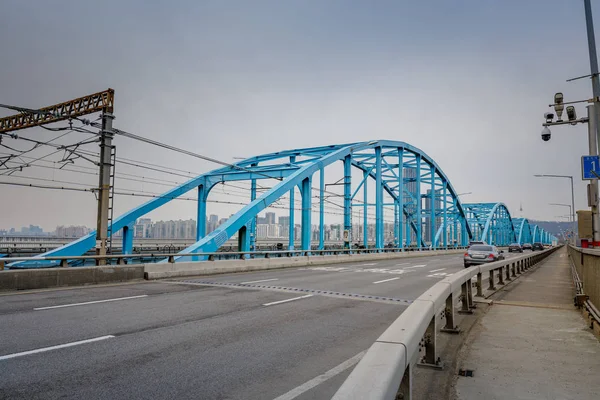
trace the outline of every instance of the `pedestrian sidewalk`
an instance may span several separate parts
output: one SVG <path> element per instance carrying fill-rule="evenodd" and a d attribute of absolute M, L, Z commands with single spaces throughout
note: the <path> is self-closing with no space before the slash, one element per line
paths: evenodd
<path fill-rule="evenodd" d="M 456 385 L 456 398 L 465 400 L 478 399 L 600 399 L 600 343 L 590 330 L 581 314 L 573 305 L 574 290 L 566 247 L 562 248 L 492 297 L 494 303 L 471 331 L 459 356 L 459 368 L 473 370 L 474 377 L 459 376 Z"/>

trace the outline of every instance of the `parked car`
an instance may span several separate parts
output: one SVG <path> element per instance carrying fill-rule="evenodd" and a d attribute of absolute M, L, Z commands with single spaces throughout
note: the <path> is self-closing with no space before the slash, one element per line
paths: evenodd
<path fill-rule="evenodd" d="M 532 245 L 529 243 L 525 243 L 522 245 L 522 249 L 525 250 L 532 250 Z"/>
<path fill-rule="evenodd" d="M 489 245 L 473 244 L 467 251 L 464 255 L 464 267 L 466 268 L 473 265 L 483 264 L 505 259 L 503 251 L 498 249 L 496 246 Z"/>
<path fill-rule="evenodd" d="M 539 242 L 534 242 L 532 248 L 533 251 L 538 250 L 544 250 L 544 248 L 543 244 Z"/>
<path fill-rule="evenodd" d="M 513 243 L 509 245 L 508 252 L 517 252 L 522 253 L 523 251 L 523 249 L 519 243 Z"/>

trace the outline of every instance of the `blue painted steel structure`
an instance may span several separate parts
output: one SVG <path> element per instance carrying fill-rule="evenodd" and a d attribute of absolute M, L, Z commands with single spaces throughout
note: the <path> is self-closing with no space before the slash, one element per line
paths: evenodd
<path fill-rule="evenodd" d="M 506 206 L 502 203 L 462 204 L 448 178 L 434 160 L 418 148 L 399 141 L 378 140 L 374 141 L 289 150 L 252 157 L 232 165 L 205 173 L 135 208 L 115 219 L 109 232 L 123 231 L 125 251 L 131 252 L 133 240 L 133 225 L 137 219 L 189 191 L 196 190 L 198 195 L 197 218 L 198 223 L 196 242 L 180 253 L 178 259 L 184 258 L 185 254 L 217 251 L 226 241 L 237 233 L 240 251 L 251 251 L 254 247 L 257 215 L 285 195 L 290 195 L 289 249 L 294 247 L 294 195 L 297 187 L 301 196 L 301 248 L 308 253 L 313 247 L 311 240 L 313 175 L 319 172 L 319 241 L 314 246 L 322 250 L 324 241 L 324 203 L 326 167 L 341 161 L 343 168 L 343 228 L 350 235 L 352 231 L 352 210 L 354 206 L 363 211 L 363 228 L 367 225 L 368 209 L 375 209 L 375 249 L 384 248 L 384 209 L 394 210 L 394 246 L 402 251 L 408 247 L 429 248 L 448 248 L 466 245 L 469 240 L 483 240 L 502 246 L 517 241 L 521 242 L 532 236 L 532 241 L 548 241 L 552 238 L 536 226 L 531 234 L 528 220 L 513 220 Z M 217 184 L 232 181 L 247 181 L 251 182 L 249 203 L 211 233 L 206 235 L 206 203 L 211 190 Z M 95 246 L 95 231 L 69 244 L 39 256 L 75 256 L 83 254 Z M 257 181 L 266 179 L 278 180 L 269 190 L 257 194 Z M 353 187 L 352 169 L 359 169 L 361 178 Z M 369 203 L 368 182 L 375 191 L 375 203 Z M 32 267 L 44 264 L 16 263 L 10 267 Z M 368 245 L 365 228 L 362 245 Z M 352 247 L 352 237 L 345 246 Z"/>

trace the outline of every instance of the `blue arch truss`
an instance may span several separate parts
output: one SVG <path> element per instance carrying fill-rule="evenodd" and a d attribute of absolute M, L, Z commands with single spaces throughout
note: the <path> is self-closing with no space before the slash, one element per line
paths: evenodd
<path fill-rule="evenodd" d="M 384 249 L 384 209 L 394 209 L 394 247 L 447 248 L 467 245 L 469 240 L 482 239 L 497 245 L 505 245 L 521 239 L 523 224 L 517 228 L 518 220 L 513 220 L 506 206 L 501 203 L 462 204 L 448 178 L 434 160 L 420 149 L 400 141 L 377 140 L 371 141 L 289 150 L 252 157 L 231 165 L 202 174 L 127 212 L 115 219 L 108 232 L 123 231 L 123 254 L 130 254 L 133 240 L 133 226 L 137 219 L 184 194 L 194 190 L 198 194 L 197 217 L 197 241 L 181 252 L 178 258 L 191 253 L 216 251 L 230 238 L 237 234 L 240 252 L 254 249 L 257 215 L 284 196 L 290 195 L 289 249 L 294 249 L 294 192 L 299 189 L 301 200 L 301 249 L 309 251 L 314 247 L 323 249 L 325 168 L 336 163 L 342 163 L 343 175 L 338 184 L 343 186 L 343 230 L 352 239 L 344 244 L 350 248 L 356 245 L 351 237 L 357 230 L 352 223 L 353 210 L 362 210 L 363 245 L 368 246 L 366 231 L 368 210 L 375 210 L 375 233 L 374 248 Z M 252 184 L 249 202 L 213 232 L 206 234 L 206 202 L 211 191 L 219 182 L 248 181 Z M 77 240 L 39 256 L 75 256 L 84 254 L 96 245 L 96 233 L 92 233 Z M 313 204 L 310 199 L 314 187 L 313 176 L 318 173 L 319 179 L 318 185 L 319 197 L 319 243 L 311 242 Z M 277 181 L 269 190 L 258 192 L 256 183 L 266 179 Z M 531 234 L 534 239 L 549 240 L 550 236 L 535 228 Z M 44 263 L 14 263 L 10 267 L 36 267 Z"/>

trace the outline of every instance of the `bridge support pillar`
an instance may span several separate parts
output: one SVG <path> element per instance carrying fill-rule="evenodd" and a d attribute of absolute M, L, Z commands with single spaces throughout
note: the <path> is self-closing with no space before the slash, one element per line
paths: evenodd
<path fill-rule="evenodd" d="M 250 242 L 249 247 L 250 251 L 256 251 L 256 235 L 257 231 L 256 228 L 257 222 L 257 218 L 253 217 L 251 221 L 249 237 Z M 257 188 L 256 179 L 251 179 L 251 196 L 250 200 L 253 201 L 256 199 L 256 192 Z M 251 166 L 255 166 L 254 164 Z"/>
<path fill-rule="evenodd" d="M 318 249 L 323 251 L 324 247 L 324 202 L 325 182 L 324 169 L 322 166 L 320 170 L 319 203 L 319 244 Z"/>
<path fill-rule="evenodd" d="M 516 263 L 512 263 L 511 266 L 512 277 L 516 277 Z"/>
<path fill-rule="evenodd" d="M 489 272 L 489 285 L 488 290 L 496 290 L 496 288 L 494 284 L 494 272 L 495 271 L 491 270 Z"/>
<path fill-rule="evenodd" d="M 243 226 L 238 232 L 238 251 L 241 252 L 245 252 L 249 251 L 250 243 L 249 244 L 249 239 L 248 230 L 246 226 Z"/>
<path fill-rule="evenodd" d="M 403 396 L 401 397 L 397 396 L 397 398 L 405 400 L 412 400 L 412 380 L 413 374 L 412 372 L 413 368 L 411 364 L 406 367 L 399 389 L 398 394 Z"/>
<path fill-rule="evenodd" d="M 351 176 L 352 156 L 348 154 L 344 159 L 343 163 L 344 165 L 344 231 L 348 233 L 348 241 L 344 241 L 344 248 L 351 249 L 351 233 L 352 227 L 351 222 Z"/>
<path fill-rule="evenodd" d="M 506 265 L 506 275 L 505 279 L 506 281 L 510 281 L 512 280 L 510 276 L 511 275 L 510 272 L 510 265 Z"/>
<path fill-rule="evenodd" d="M 476 296 L 479 297 L 483 297 L 482 280 L 482 274 L 480 271 L 477 275 L 477 292 Z"/>
<path fill-rule="evenodd" d="M 416 218 L 414 217 L 412 218 L 416 219 L 416 237 L 417 245 L 420 252 L 422 249 L 422 214 L 421 185 L 421 156 L 419 153 L 416 158 L 416 196 L 415 194 L 416 202 Z"/>
<path fill-rule="evenodd" d="M 403 171 L 404 173 L 403 156 L 404 148 L 398 148 L 398 174 L 397 172 L 398 180 L 398 193 L 401 193 L 403 195 L 398 196 L 398 247 L 404 250 L 404 242 L 405 244 L 404 235 L 403 223 L 404 213 L 404 178 Z"/>
<path fill-rule="evenodd" d="M 470 278 L 467 282 L 467 287 L 468 301 L 468 305 L 470 309 L 474 309 L 477 308 L 473 300 L 473 295 L 472 290 L 473 284 L 471 279 Z"/>
<path fill-rule="evenodd" d="M 122 253 L 125 254 L 132 254 L 133 248 L 134 229 L 134 224 L 132 223 L 123 227 L 122 244 Z"/>
<path fill-rule="evenodd" d="M 444 312 L 446 323 L 444 327 L 440 330 L 441 332 L 457 334 L 460 333 L 460 329 L 455 325 L 454 318 L 454 298 L 452 292 L 447 298 Z"/>
<path fill-rule="evenodd" d="M 376 185 L 375 192 L 376 201 L 375 206 L 376 215 L 375 238 L 376 242 L 375 246 L 378 251 L 384 248 L 384 230 L 383 215 L 384 211 L 383 198 L 382 163 L 382 147 L 376 147 L 375 150 Z"/>
<path fill-rule="evenodd" d="M 198 202 L 197 203 L 197 216 L 196 225 L 197 223 L 196 242 L 203 238 L 206 234 L 206 201 L 208 193 L 207 194 L 206 186 L 203 184 L 198 186 L 197 191 Z"/>
<path fill-rule="evenodd" d="M 312 227 L 311 222 L 312 206 L 311 202 L 312 186 L 312 177 L 308 177 L 302 180 L 302 211 L 301 240 L 302 250 L 308 253 L 311 249 L 311 241 Z"/>
<path fill-rule="evenodd" d="M 471 314 L 474 312 L 470 309 L 469 298 L 469 289 L 468 287 L 470 280 L 469 281 L 462 284 L 461 287 L 461 308 L 458 312 L 461 314 Z"/>
<path fill-rule="evenodd" d="M 434 315 L 429 324 L 425 332 L 423 339 L 423 344 L 424 354 L 421 359 L 418 365 L 422 367 L 432 368 L 437 369 L 443 369 L 440 358 L 436 355 L 436 316 Z"/>
<path fill-rule="evenodd" d="M 504 272 L 504 268 L 502 267 L 497 270 L 498 272 L 498 284 L 503 285 L 504 285 L 504 281 L 503 276 Z"/>

